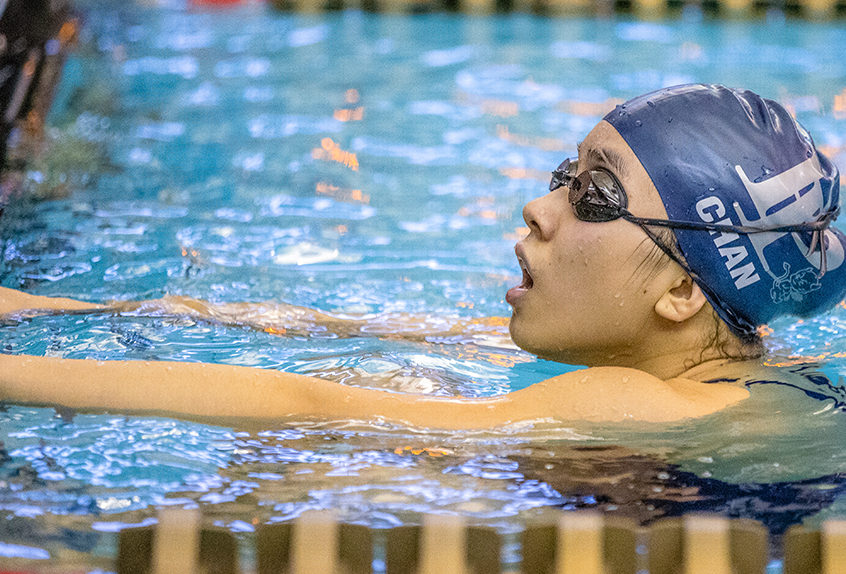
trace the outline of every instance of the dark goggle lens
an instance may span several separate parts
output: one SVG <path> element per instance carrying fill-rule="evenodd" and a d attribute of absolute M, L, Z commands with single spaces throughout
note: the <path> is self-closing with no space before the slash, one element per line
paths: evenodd
<path fill-rule="evenodd" d="M 603 170 L 592 170 L 583 173 L 576 179 L 578 190 L 571 188 L 569 198 L 575 214 L 581 220 L 589 222 L 605 222 L 620 218 L 627 203 L 627 199 L 616 179 L 609 173 Z"/>
<path fill-rule="evenodd" d="M 578 161 L 567 159 L 552 174 L 552 179 L 550 183 L 550 191 L 562 186 L 570 187 L 568 198 L 578 219 L 588 222 L 604 222 L 613 220 L 622 216 L 624 210 L 627 206 L 627 197 L 617 179 L 610 173 L 602 169 L 592 170 L 583 172 L 577 176 Z"/>
<path fill-rule="evenodd" d="M 549 186 L 549 191 L 553 191 L 558 188 L 564 186 L 569 186 L 571 180 L 575 179 L 578 160 L 565 159 L 552 173 L 552 177 Z"/>

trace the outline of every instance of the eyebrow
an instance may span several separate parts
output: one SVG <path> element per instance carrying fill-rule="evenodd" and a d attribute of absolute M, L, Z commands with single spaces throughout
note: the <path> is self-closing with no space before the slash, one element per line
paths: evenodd
<path fill-rule="evenodd" d="M 601 165 L 609 168 L 619 176 L 626 177 L 628 173 L 623 157 L 615 151 L 603 148 L 589 148 L 585 153 L 585 162 L 595 165 Z"/>

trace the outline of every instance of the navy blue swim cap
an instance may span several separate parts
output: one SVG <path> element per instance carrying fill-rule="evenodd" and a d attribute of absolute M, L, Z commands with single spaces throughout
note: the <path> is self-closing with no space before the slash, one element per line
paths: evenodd
<path fill-rule="evenodd" d="M 827 215 L 833 219 L 840 205 L 839 173 L 835 165 L 817 150 L 809 134 L 781 105 L 752 93 L 714 85 L 681 85 L 646 94 L 622 104 L 604 118 L 619 132 L 638 158 L 658 190 L 670 220 L 762 227 L 774 227 L 814 222 Z M 846 293 L 846 235 L 830 226 L 821 232 L 808 231 L 749 233 L 684 229 L 674 229 L 686 266 L 722 319 L 739 335 L 751 335 L 759 325 L 783 315 L 811 316 L 840 302 Z M 824 254 L 825 264 L 822 276 L 820 270 Z"/>

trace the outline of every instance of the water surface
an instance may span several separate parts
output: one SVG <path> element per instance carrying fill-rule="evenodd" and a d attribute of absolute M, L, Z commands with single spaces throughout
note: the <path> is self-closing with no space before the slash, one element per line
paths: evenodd
<path fill-rule="evenodd" d="M 79 50 L 68 62 L 49 125 L 54 148 L 27 173 L 28 185 L 52 200 L 13 206 L 2 219 L 0 284 L 39 294 L 100 301 L 187 295 L 213 301 L 281 301 L 337 313 L 414 312 L 440 318 L 508 316 L 504 290 L 519 281 L 512 245 L 523 233 L 522 204 L 544 192 L 550 172 L 617 101 L 667 85 L 693 81 L 745 86 L 788 105 L 841 167 L 846 165 L 846 66 L 837 48 L 846 44 L 843 25 L 787 21 L 711 22 L 691 13 L 676 21 L 647 23 L 616 19 L 545 19 L 521 15 L 471 18 L 451 15 L 392 16 L 345 12 L 310 17 L 278 13 L 259 5 L 212 12 L 174 2 L 154 8 L 143 3 L 86 2 Z M 759 384 L 744 404 L 707 418 L 656 429 L 648 425 L 573 425 L 545 422 L 472 433 L 425 432 L 372 421 L 327 424 L 306 420 L 281 420 L 264 428 L 234 428 L 166 419 L 7 405 L 0 414 L 4 452 L 0 472 L 0 555 L 45 565 L 48 558 L 108 567 L 115 529 L 150 520 L 159 505 L 200 505 L 213 520 L 247 536 L 260 523 L 288 520 L 307 509 L 334 508 L 346 520 L 384 527 L 418 520 L 419 512 L 456 512 L 508 532 L 550 509 L 588 507 L 644 520 L 696 509 L 763 519 L 775 534 L 794 522 L 846 516 L 843 386 L 846 369 L 846 308 L 842 305 L 819 319 L 771 324 L 769 361 L 807 374 L 803 388 Z M 504 336 L 408 341 L 276 334 L 177 317 L 132 314 L 42 317 L 0 326 L 3 351 L 76 358 L 208 361 L 301 372 L 357 385 L 447 395 L 488 396 L 518 389 L 571 368 L 539 360 L 511 346 Z"/>

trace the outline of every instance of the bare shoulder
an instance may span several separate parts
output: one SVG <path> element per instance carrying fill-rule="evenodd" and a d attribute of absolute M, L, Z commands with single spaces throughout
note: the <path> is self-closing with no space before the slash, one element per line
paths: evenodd
<path fill-rule="evenodd" d="M 741 401 L 749 396 L 748 390 L 734 385 L 717 383 L 706 383 L 686 378 L 663 380 L 638 369 L 619 367 L 593 367 L 560 375 L 546 380 L 521 391 L 534 395 L 531 400 L 544 401 L 555 413 L 549 413 L 558 418 L 609 422 L 614 421 L 637 420 L 651 422 L 665 422 L 708 415 Z"/>

